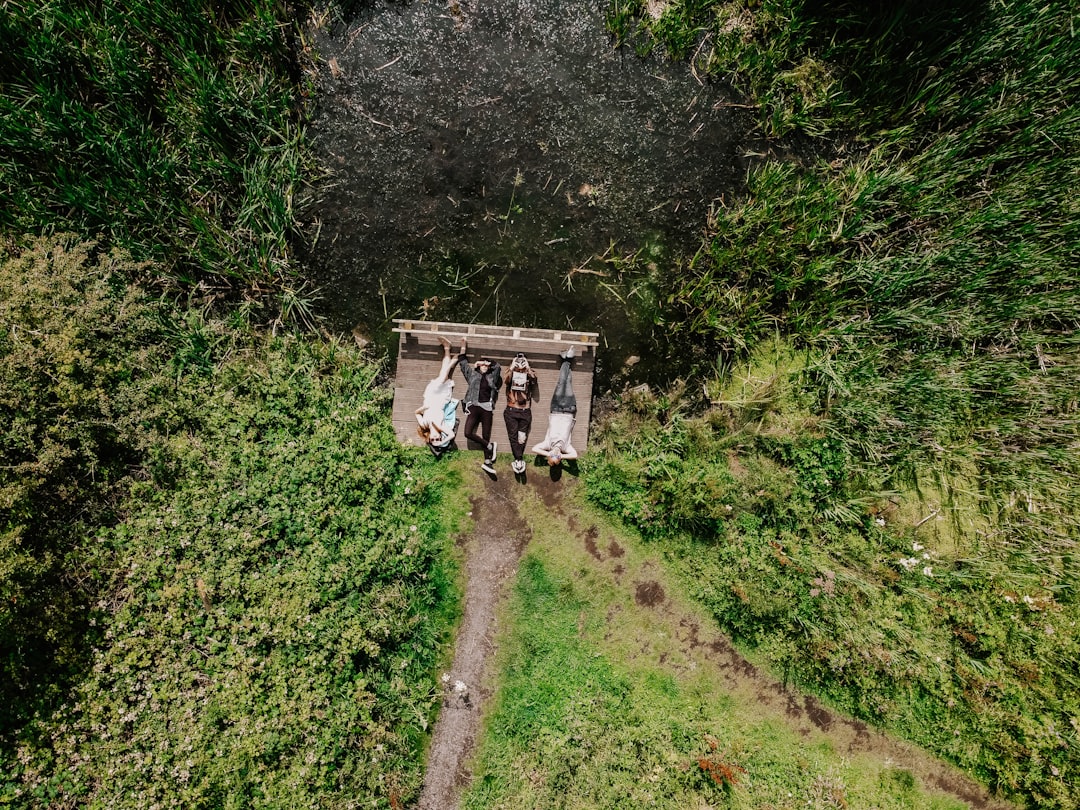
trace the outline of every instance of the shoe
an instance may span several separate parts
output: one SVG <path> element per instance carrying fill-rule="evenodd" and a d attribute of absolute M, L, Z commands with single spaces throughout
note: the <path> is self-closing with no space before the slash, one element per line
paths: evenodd
<path fill-rule="evenodd" d="M 523 474 L 526 469 L 526 465 L 524 459 L 517 459 L 511 464 L 513 471 L 517 474 Z"/>
<path fill-rule="evenodd" d="M 496 475 L 496 471 L 493 464 L 490 460 L 486 460 L 481 464 L 482 470 L 492 475 Z"/>
<path fill-rule="evenodd" d="M 570 346 L 570 347 L 560 354 L 560 358 L 565 359 L 573 359 L 575 355 L 575 350 L 574 346 Z"/>
<path fill-rule="evenodd" d="M 491 441 L 488 446 L 487 462 L 493 464 L 497 457 L 497 442 Z"/>

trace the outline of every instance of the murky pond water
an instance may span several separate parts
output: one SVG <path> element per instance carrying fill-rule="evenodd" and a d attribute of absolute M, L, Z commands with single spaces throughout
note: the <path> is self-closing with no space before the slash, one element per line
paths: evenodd
<path fill-rule="evenodd" d="M 313 39 L 323 63 L 318 100 L 310 131 L 315 150 L 331 172 L 306 205 L 304 215 L 313 245 L 305 260 L 308 275 L 325 290 L 324 304 L 338 327 L 362 326 L 378 342 L 390 346 L 390 318 L 405 317 L 601 332 L 600 385 L 627 380 L 626 357 L 643 357 L 634 374 L 649 375 L 651 322 L 636 307 L 635 287 L 651 272 L 662 273 L 666 260 L 696 248 L 711 203 L 741 189 L 749 161 L 764 151 L 748 114 L 728 87 L 698 80 L 685 64 L 614 49 L 603 23 L 606 0 L 435 0 L 373 5 L 343 24 L 324 27 Z"/>

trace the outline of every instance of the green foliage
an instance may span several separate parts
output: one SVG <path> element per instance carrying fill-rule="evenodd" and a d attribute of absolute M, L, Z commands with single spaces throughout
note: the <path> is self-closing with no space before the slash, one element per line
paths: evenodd
<path fill-rule="evenodd" d="M 298 100 L 300 77 L 295 24 L 286 5 L 270 2 L 216 4 L 195 0 L 176 3 L 83 2 L 48 0 L 40 3 L 8 2 L 0 22 L 0 175 L 0 227 L 12 232 L 68 229 L 100 236 L 144 258 L 153 258 L 185 278 L 196 275 L 266 281 L 289 275 L 290 240 L 295 232 L 293 197 L 303 166 Z"/>
<path fill-rule="evenodd" d="M 63 236 L 30 243 L 7 254 L 0 267 L 0 421 L 0 707 L 0 732 L 6 732 L 43 701 L 55 700 L 83 660 L 89 605 L 102 577 L 92 544 L 87 543 L 88 528 L 110 520 L 132 466 L 140 461 L 147 437 L 140 424 L 148 416 L 161 354 L 153 348 L 162 335 L 163 309 L 143 291 L 125 280 L 141 268 L 118 252 L 104 253 L 95 245 Z"/>
<path fill-rule="evenodd" d="M 1005 503 L 981 531 L 938 532 L 927 519 L 910 517 L 899 494 L 866 490 L 867 475 L 852 476 L 849 443 L 832 436 L 830 419 L 799 411 L 817 402 L 804 398 L 805 370 L 789 362 L 793 354 L 779 346 L 729 370 L 727 387 L 716 392 L 712 411 L 660 425 L 644 393 L 627 399 L 593 435 L 595 451 L 582 463 L 590 498 L 637 527 L 672 558 L 689 588 L 737 640 L 755 649 L 792 683 L 816 688 L 845 710 L 893 729 L 947 756 L 994 787 L 1042 807 L 1076 808 L 1067 786 L 1077 771 L 1077 656 L 1080 650 L 1071 535 L 1047 534 L 1036 526 L 1071 532 L 1056 516 L 1077 516 L 1069 502 L 1049 517 L 1036 512 L 1021 521 Z M 942 511 L 963 515 L 971 503 L 939 503 L 929 518 Z M 723 488 L 694 504 L 706 481 L 723 482 Z"/>
<path fill-rule="evenodd" d="M 420 745 L 437 703 L 431 676 L 450 622 L 453 573 L 446 565 L 445 536 L 435 510 L 439 485 L 426 465 L 397 444 L 386 416 L 389 394 L 375 384 L 381 369 L 349 344 L 282 334 L 259 337 L 200 314 L 157 309 L 158 332 L 148 331 L 136 291 L 106 273 L 113 265 L 88 261 L 85 246 L 70 255 L 48 243 L 20 260 L 41 272 L 12 276 L 33 281 L 15 294 L 23 319 L 41 335 L 91 329 L 77 317 L 84 305 L 111 339 L 94 339 L 95 355 L 70 338 L 48 348 L 68 351 L 90 392 L 67 382 L 29 337 L 8 348 L 3 360 L 41 371 L 37 378 L 4 374 L 4 384 L 23 394 L 22 406 L 44 426 L 65 391 L 68 406 L 88 398 L 109 417 L 106 427 L 132 425 L 124 462 L 131 474 L 126 487 L 111 491 L 111 520 L 85 518 L 69 530 L 74 542 L 61 569 L 34 570 L 54 601 L 66 580 L 94 566 L 80 623 L 90 630 L 89 664 L 62 704 L 11 733 L 0 758 L 0 798 L 25 807 L 339 806 L 355 802 L 384 807 L 413 798 L 420 784 Z M 51 275 L 61 291 L 68 282 L 88 300 L 81 305 L 57 296 L 57 306 L 36 287 Z M 43 557 L 23 545 L 4 548 L 4 566 L 41 567 Z M 116 378 L 136 380 L 142 406 L 129 412 L 134 397 L 96 390 Z M 74 462 L 102 455 L 101 446 L 84 443 L 67 452 Z M 15 448 L 30 451 L 51 437 L 29 435 Z M 79 425 L 94 427 L 84 404 Z M 6 645 L 20 630 L 8 623 Z"/>

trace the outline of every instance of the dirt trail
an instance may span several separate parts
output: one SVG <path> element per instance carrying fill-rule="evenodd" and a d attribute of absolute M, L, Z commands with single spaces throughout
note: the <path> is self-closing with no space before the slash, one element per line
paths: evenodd
<path fill-rule="evenodd" d="M 466 577 L 464 615 L 456 641 L 453 665 L 443 683 L 443 706 L 433 732 L 424 784 L 419 804 L 420 810 L 449 810 L 457 807 L 460 793 L 471 777 L 466 765 L 475 745 L 482 709 L 490 695 L 486 666 L 493 652 L 496 633 L 496 611 L 504 584 L 511 576 L 532 533 L 519 514 L 512 493 L 513 477 L 508 470 L 497 480 L 487 480 L 484 496 L 473 501 L 474 535 L 466 541 Z"/>
<path fill-rule="evenodd" d="M 678 648 L 676 653 L 652 651 L 646 641 L 639 654 L 654 655 L 675 673 L 687 668 L 708 667 L 714 674 L 716 685 L 760 707 L 762 714 L 781 718 L 811 745 L 826 736 L 836 751 L 870 755 L 910 771 L 927 788 L 956 798 L 975 810 L 1015 810 L 1015 806 L 991 796 L 985 788 L 956 769 L 912 745 L 879 732 L 863 722 L 834 712 L 814 697 L 790 690 L 741 656 L 726 637 L 710 628 L 682 602 L 666 593 L 659 562 L 651 558 L 632 570 L 618 538 L 606 536 L 596 525 L 582 525 L 574 509 L 564 510 L 564 493 L 576 481 L 530 470 L 528 486 L 538 494 L 549 514 L 565 524 L 567 533 L 596 573 L 602 574 L 668 628 Z M 497 481 L 487 481 L 484 494 L 472 503 L 476 532 L 466 542 L 466 585 L 464 618 L 456 643 L 453 667 L 444 686 L 444 706 L 433 732 L 426 777 L 419 805 L 422 810 L 454 810 L 471 776 L 467 764 L 474 748 L 493 673 L 486 671 L 497 638 L 496 613 L 506 585 L 533 533 L 517 508 L 513 478 L 508 474 Z M 459 680 L 467 689 L 454 688 Z"/>

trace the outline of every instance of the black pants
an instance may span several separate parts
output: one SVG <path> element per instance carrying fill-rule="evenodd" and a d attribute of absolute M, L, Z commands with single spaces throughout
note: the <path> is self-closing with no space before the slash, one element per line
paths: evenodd
<path fill-rule="evenodd" d="M 493 412 L 475 405 L 469 409 L 464 428 L 464 434 L 467 439 L 482 445 L 486 451 L 490 441 L 493 416 Z M 476 433 L 479 426 L 480 434 Z"/>
<path fill-rule="evenodd" d="M 523 458 L 528 435 L 531 428 L 532 418 L 532 409 L 520 409 L 508 407 L 504 410 L 504 419 L 514 460 L 519 460 Z"/>

